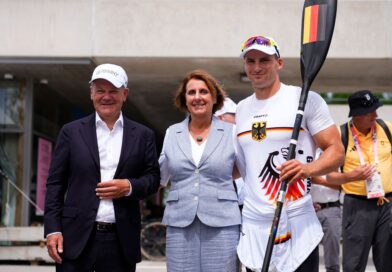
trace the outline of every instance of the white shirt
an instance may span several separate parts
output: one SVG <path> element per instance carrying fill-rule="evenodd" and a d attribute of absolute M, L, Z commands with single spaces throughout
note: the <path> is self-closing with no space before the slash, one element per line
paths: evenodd
<path fill-rule="evenodd" d="M 329 187 L 317 184 L 312 184 L 311 191 L 310 191 L 313 201 L 313 202 L 322 203 L 335 202 L 339 200 L 340 198 L 340 190 L 329 188 Z M 316 157 L 317 159 L 321 154 L 321 150 L 317 148 Z M 325 176 L 322 177 L 325 178 Z"/>
<path fill-rule="evenodd" d="M 322 203 L 335 202 L 339 200 L 340 198 L 340 191 L 335 189 L 330 188 L 322 185 L 314 184 L 313 184 L 311 189 L 311 193 L 313 201 L 313 202 Z"/>
<path fill-rule="evenodd" d="M 201 144 L 199 145 L 193 138 L 189 132 L 190 143 L 191 141 L 191 147 L 192 157 L 195 164 L 198 165 L 200 161 L 206 145 L 207 140 L 206 140 Z"/>
<path fill-rule="evenodd" d="M 254 94 L 243 100 L 238 104 L 236 116 L 236 125 L 239 163 L 241 175 L 245 182 L 245 206 L 243 212 L 244 217 L 257 219 L 261 216 L 274 210 L 280 184 L 278 178 L 279 172 L 275 167 L 285 162 L 298 106 L 301 89 L 294 86 L 289 86 L 282 83 L 279 91 L 273 96 L 267 99 L 257 100 Z M 309 91 L 308 100 L 305 108 L 296 151 L 296 160 L 306 163 L 315 159 L 316 145 L 312 136 L 334 124 L 324 100 L 317 94 Z M 306 180 L 300 180 L 290 185 L 286 195 L 287 201 L 295 201 L 308 194 L 310 190 L 310 182 Z M 258 135 L 262 139 L 257 139 Z"/>
<path fill-rule="evenodd" d="M 120 115 L 114 126 L 112 131 L 108 128 L 105 122 L 101 119 L 96 112 L 96 128 L 100 161 L 100 166 L 101 182 L 108 181 L 113 179 L 118 164 L 122 146 L 123 132 L 123 119 L 122 112 Z M 96 221 L 114 223 L 115 221 L 114 209 L 112 200 L 101 200 L 100 203 L 96 219 Z M 61 232 L 48 233 L 47 237 L 51 235 L 61 233 Z M 132 189 L 130 186 L 130 193 L 127 195 L 131 195 Z"/>
<path fill-rule="evenodd" d="M 238 104 L 236 115 L 236 129 L 238 149 L 239 170 L 245 182 L 242 233 L 237 250 L 240 261 L 249 268 L 256 269 L 261 269 L 275 208 L 275 202 L 277 198 L 280 185 L 279 172 L 275 167 L 286 161 L 290 140 L 298 106 L 301 89 L 294 86 L 289 86 L 282 83 L 279 91 L 273 96 L 267 99 L 259 100 L 253 94 Z M 301 179 L 291 184 L 287 191 L 278 229 L 277 236 L 286 241 L 274 246 L 270 267 L 283 272 L 295 271 L 298 267 L 309 255 L 322 239 L 322 229 L 315 213 L 309 192 L 310 188 L 310 181 Z M 333 121 L 329 113 L 327 105 L 319 95 L 313 92 L 309 93 L 296 150 L 296 159 L 304 163 L 311 161 L 315 158 L 316 144 L 311 136 L 333 125 Z"/>
<path fill-rule="evenodd" d="M 115 123 L 111 131 L 105 123 L 96 112 L 96 130 L 98 146 L 99 153 L 100 165 L 101 182 L 110 181 L 113 179 L 119 160 L 122 146 L 123 138 L 123 117 L 121 113 L 119 117 Z M 115 219 L 114 209 L 112 200 L 100 200 L 100 202 L 97 214 L 96 221 L 114 223 Z"/>

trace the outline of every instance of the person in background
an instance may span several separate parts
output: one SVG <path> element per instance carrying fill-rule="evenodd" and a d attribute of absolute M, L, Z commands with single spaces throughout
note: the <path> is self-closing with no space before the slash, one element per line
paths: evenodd
<path fill-rule="evenodd" d="M 278 44 L 272 38 L 260 36 L 252 36 L 244 42 L 240 56 L 243 60 L 244 68 L 253 88 L 253 94 L 239 102 L 236 113 L 236 131 L 238 147 L 238 164 L 241 175 L 245 180 L 242 232 L 238 248 L 239 260 L 251 271 L 258 271 L 262 268 L 281 182 L 286 179 L 289 183 L 271 258 L 270 269 L 283 272 L 298 271 L 310 272 L 318 271 L 319 263 L 318 247 L 323 235 L 320 223 L 317 218 L 309 192 L 311 185 L 310 177 L 324 175 L 337 168 L 344 160 L 343 147 L 339 140 L 339 133 L 331 117 L 326 103 L 317 93 L 310 91 L 308 95 L 308 101 L 303 113 L 303 118 L 296 149 L 295 159 L 287 161 L 289 146 L 297 112 L 301 88 L 283 84 L 280 80 L 279 74 L 283 67 L 284 62 L 281 57 Z M 317 146 L 324 151 L 318 159 L 314 159 Z"/>
<path fill-rule="evenodd" d="M 44 220 L 44 229 L 48 252 L 56 263 L 56 271 L 73 272 L 87 271 L 106 272 L 124 272 L 135 271 L 137 262 L 141 262 L 140 239 L 141 226 L 139 200 L 156 192 L 159 187 L 159 172 L 154 133 L 149 129 L 123 116 L 121 109 L 128 95 L 127 82 L 128 78 L 123 68 L 113 64 L 101 64 L 94 70 L 90 83 L 90 96 L 95 109 L 95 113 L 65 125 L 61 130 L 57 140 L 48 176 Z"/>
<path fill-rule="evenodd" d="M 378 120 L 377 110 L 382 104 L 376 96 L 369 90 L 362 90 L 354 93 L 348 98 L 350 122 L 341 127 L 342 140 L 346 141 L 346 157 L 341 172 L 334 172 L 326 176 L 329 184 L 341 184 L 344 192 L 342 233 L 343 241 L 343 271 L 365 271 L 370 250 L 372 249 L 374 265 L 379 272 L 392 271 L 392 260 L 391 256 L 392 244 L 392 164 L 391 139 L 389 139 L 392 129 L 392 123 Z"/>
<path fill-rule="evenodd" d="M 239 268 L 239 264 L 236 251 L 240 233 L 241 216 L 238 204 L 238 199 L 233 183 L 233 171 L 236 160 L 236 154 L 233 141 L 233 125 L 215 118 L 214 113 L 223 106 L 225 94 L 220 84 L 209 74 L 202 70 L 195 70 L 186 75 L 180 84 L 175 99 L 175 104 L 180 110 L 189 114 L 184 121 L 170 126 L 166 132 L 162 151 L 159 159 L 161 171 L 161 185 L 166 185 L 170 179 L 171 184 L 164 213 L 163 223 L 167 225 L 167 247 L 166 251 L 167 263 L 168 272 L 209 272 L 214 271 L 237 272 Z"/>
<path fill-rule="evenodd" d="M 341 229 L 342 219 L 341 221 L 340 194 L 340 185 L 328 184 L 324 175 L 323 177 L 312 177 L 312 186 L 310 192 L 313 200 L 313 204 L 318 218 L 322 226 L 324 234 L 321 244 L 323 245 L 324 257 L 324 264 L 327 272 L 340 272 L 340 251 Z M 320 149 L 316 154 L 316 158 L 320 155 Z"/>
<path fill-rule="evenodd" d="M 224 101 L 224 104 L 222 108 L 216 111 L 214 115 L 219 119 L 223 121 L 235 124 L 236 104 L 233 100 L 227 97 L 226 97 Z M 234 180 L 234 182 L 235 188 L 238 196 L 239 206 L 240 206 L 240 210 L 242 210 L 243 204 L 243 192 L 244 182 L 242 178 L 243 177 L 239 177 Z"/>
<path fill-rule="evenodd" d="M 224 100 L 224 103 L 221 109 L 217 110 L 214 114 L 217 118 L 223 121 L 235 124 L 235 118 L 237 105 L 236 104 L 233 100 L 228 97 L 227 96 Z"/>

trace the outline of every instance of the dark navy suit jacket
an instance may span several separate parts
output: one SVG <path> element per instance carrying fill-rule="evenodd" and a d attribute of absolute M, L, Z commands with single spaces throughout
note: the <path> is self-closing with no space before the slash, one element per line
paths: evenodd
<path fill-rule="evenodd" d="M 55 232 L 62 232 L 64 239 L 64 245 L 63 257 L 70 259 L 75 259 L 81 254 L 92 232 L 96 217 L 99 204 L 99 200 L 95 192 L 97 183 L 101 181 L 100 174 L 100 165 L 96 131 L 95 113 L 84 118 L 65 125 L 60 132 L 52 160 L 47 183 L 44 222 L 45 235 Z M 149 129 L 124 117 L 123 140 L 120 157 L 114 179 L 130 179 L 132 187 L 132 192 L 130 196 L 113 200 L 118 238 L 125 257 L 131 264 L 141 260 L 140 247 L 140 234 L 141 222 L 139 206 L 139 200 L 157 191 L 160 179 L 154 133 Z"/>

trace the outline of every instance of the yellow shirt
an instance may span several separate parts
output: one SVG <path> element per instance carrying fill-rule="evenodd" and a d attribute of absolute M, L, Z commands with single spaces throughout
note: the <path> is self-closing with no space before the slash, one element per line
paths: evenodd
<path fill-rule="evenodd" d="M 382 127 L 378 124 L 376 124 L 376 134 L 379 162 L 376 170 L 380 172 L 383 188 L 386 194 L 392 192 L 392 163 L 391 144 Z M 343 172 L 348 172 L 360 165 L 359 157 L 352 136 L 351 130 L 348 128 L 348 142 L 345 161 L 343 169 Z M 364 160 L 366 164 L 375 164 L 374 155 L 374 149 L 372 137 L 372 132 L 365 135 L 359 132 L 358 133 L 359 141 Z M 341 186 L 346 194 L 362 195 L 366 197 L 366 189 L 365 180 L 350 182 Z M 392 134 L 392 123 L 385 121 L 385 122 Z"/>

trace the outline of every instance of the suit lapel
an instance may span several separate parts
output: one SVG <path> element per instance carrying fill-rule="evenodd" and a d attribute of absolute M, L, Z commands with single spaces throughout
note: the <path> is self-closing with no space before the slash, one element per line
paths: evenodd
<path fill-rule="evenodd" d="M 200 167 L 207 159 L 216 149 L 218 146 L 220 141 L 221 141 L 224 134 L 224 129 L 222 124 L 223 123 L 218 121 L 215 117 L 213 117 L 211 127 L 206 144 L 205 148 L 199 163 Z"/>
<path fill-rule="evenodd" d="M 95 113 L 82 120 L 82 126 L 80 130 L 81 135 L 84 142 L 86 144 L 95 164 L 96 164 L 97 168 L 100 169 L 99 157 L 99 153 L 97 139 L 96 130 L 95 117 Z"/>
<path fill-rule="evenodd" d="M 196 166 L 192 156 L 191 145 L 189 137 L 188 122 L 189 124 L 189 117 L 187 117 L 178 127 L 178 129 L 169 133 L 175 133 L 175 138 L 176 136 L 177 143 L 180 149 L 184 154 L 190 162 L 191 162 Z"/>
<path fill-rule="evenodd" d="M 116 178 L 127 159 L 132 150 L 135 147 L 133 143 L 132 145 L 132 140 L 135 136 L 135 126 L 130 120 L 123 116 L 124 125 L 123 130 L 123 137 L 121 151 L 119 160 L 117 168 L 114 177 Z"/>

